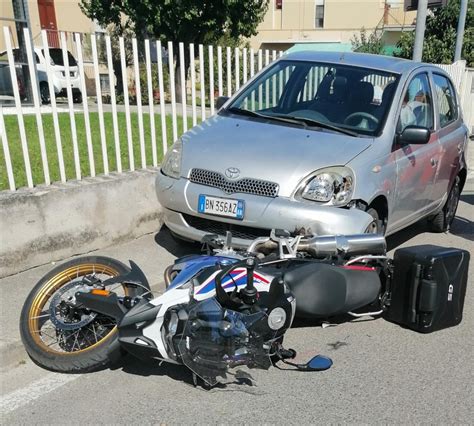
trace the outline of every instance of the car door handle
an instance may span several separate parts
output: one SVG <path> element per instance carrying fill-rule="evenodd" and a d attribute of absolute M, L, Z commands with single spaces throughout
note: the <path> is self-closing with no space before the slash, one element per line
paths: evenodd
<path fill-rule="evenodd" d="M 431 158 L 430 161 L 432 167 L 436 167 L 438 163 L 438 160 L 433 158 Z"/>

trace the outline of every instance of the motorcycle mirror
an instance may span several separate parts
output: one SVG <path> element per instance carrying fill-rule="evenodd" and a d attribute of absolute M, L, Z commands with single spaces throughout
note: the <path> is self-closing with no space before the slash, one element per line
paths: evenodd
<path fill-rule="evenodd" d="M 332 360 L 329 358 L 325 356 L 321 355 L 317 355 L 310 360 L 305 364 L 302 364 L 298 365 L 298 370 L 303 371 L 323 371 L 329 369 L 333 364 Z"/>

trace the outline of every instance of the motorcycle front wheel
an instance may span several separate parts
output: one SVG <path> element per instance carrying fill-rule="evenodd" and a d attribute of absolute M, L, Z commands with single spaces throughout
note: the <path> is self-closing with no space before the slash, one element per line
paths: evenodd
<path fill-rule="evenodd" d="M 39 281 L 29 295 L 23 307 L 20 318 L 20 332 L 22 341 L 30 358 L 38 365 L 49 370 L 66 373 L 83 373 L 98 370 L 105 367 L 120 355 L 116 319 L 82 308 L 75 301 L 75 294 L 79 291 L 89 291 L 93 288 L 104 288 L 115 293 L 119 296 L 136 296 L 139 290 L 115 283 L 108 285 L 101 284 L 107 279 L 128 273 L 130 269 L 119 261 L 110 258 L 95 256 L 88 256 L 72 260 L 56 267 Z"/>

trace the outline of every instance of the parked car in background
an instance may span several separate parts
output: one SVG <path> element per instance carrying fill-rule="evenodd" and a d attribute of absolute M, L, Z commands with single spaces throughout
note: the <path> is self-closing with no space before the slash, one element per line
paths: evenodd
<path fill-rule="evenodd" d="M 463 120 L 457 95 L 449 75 L 438 67 L 391 57 L 351 53 L 298 52 L 284 56 L 265 69 L 223 105 L 218 114 L 184 134 L 166 154 L 156 184 L 158 198 L 164 209 L 164 222 L 174 234 L 182 238 L 198 241 L 207 233 L 222 235 L 229 229 L 243 247 L 254 237 L 268 235 L 271 228 L 285 229 L 294 234 L 343 234 L 370 233 L 392 234 L 427 216 L 434 231 L 446 231 L 452 223 L 467 173 L 465 159 L 468 130 Z"/>
<path fill-rule="evenodd" d="M 62 50 L 58 48 L 50 48 L 49 51 L 51 65 L 52 69 L 54 90 L 56 97 L 67 96 L 67 87 L 66 72 L 63 60 Z M 44 54 L 44 49 L 35 46 L 34 50 L 41 100 L 43 104 L 50 104 L 50 94 L 46 71 L 46 60 Z M 74 103 L 82 103 L 82 94 L 80 88 L 81 84 L 77 62 L 73 55 L 68 51 L 68 56 L 70 79 Z M 0 52 L 0 76 L 3 80 L 0 84 L 0 94 L 5 95 L 13 95 L 9 68 L 6 51 Z M 23 64 L 19 49 L 17 47 L 13 52 L 18 79 L 19 84 L 24 85 L 21 74 L 21 65 Z"/>

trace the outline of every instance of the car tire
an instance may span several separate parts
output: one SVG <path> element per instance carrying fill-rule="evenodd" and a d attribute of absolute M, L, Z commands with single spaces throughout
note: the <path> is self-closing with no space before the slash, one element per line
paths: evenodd
<path fill-rule="evenodd" d="M 449 193 L 447 200 L 441 211 L 429 219 L 430 227 L 433 232 L 439 233 L 448 231 L 455 217 L 456 212 L 460 197 L 461 192 L 460 177 L 456 176 L 455 180 Z"/>
<path fill-rule="evenodd" d="M 73 98 L 73 103 L 82 103 L 83 100 L 82 93 L 78 92 L 80 93 L 74 95 Z"/>
<path fill-rule="evenodd" d="M 370 208 L 365 212 L 372 216 L 373 220 L 367 227 L 364 233 L 379 234 L 384 235 L 386 229 L 385 222 L 384 220 L 380 218 L 379 214 L 376 209 L 372 208 Z"/>
<path fill-rule="evenodd" d="M 49 88 L 48 83 L 43 81 L 44 82 L 40 82 L 40 93 L 42 104 L 50 104 L 51 100 Z"/>

